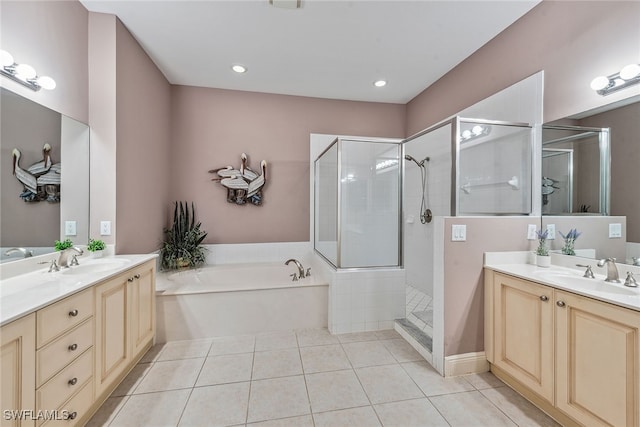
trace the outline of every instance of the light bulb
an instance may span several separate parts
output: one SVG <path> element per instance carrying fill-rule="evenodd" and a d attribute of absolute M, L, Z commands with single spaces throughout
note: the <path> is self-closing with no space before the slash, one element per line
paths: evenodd
<path fill-rule="evenodd" d="M 36 83 L 41 87 L 44 89 L 48 90 L 52 90 L 56 88 L 56 84 L 55 80 L 50 77 L 46 76 L 42 76 L 37 78 Z"/>
<path fill-rule="evenodd" d="M 463 131 L 461 136 L 465 139 L 469 139 L 470 138 L 472 134 L 470 130 L 467 130 Z"/>
<path fill-rule="evenodd" d="M 388 83 L 384 80 L 378 80 L 373 83 L 375 87 L 383 87 Z"/>
<path fill-rule="evenodd" d="M 15 67 L 16 76 L 24 80 L 31 79 L 35 78 L 37 74 L 36 73 L 35 69 L 31 66 L 27 64 L 20 64 Z"/>
<path fill-rule="evenodd" d="M 590 85 L 592 89 L 596 91 L 605 89 L 609 84 L 609 80 L 607 77 L 603 76 L 599 76 L 595 78 L 594 78 L 591 83 Z"/>
<path fill-rule="evenodd" d="M 630 80 L 640 75 L 640 65 L 638 64 L 630 64 L 624 67 L 623 67 L 619 74 L 620 78 L 624 80 Z"/>
<path fill-rule="evenodd" d="M 245 73 L 247 70 L 247 68 L 241 65 L 237 64 L 232 66 L 232 70 L 237 73 Z"/>
<path fill-rule="evenodd" d="M 4 50 L 0 50 L 0 66 L 4 67 L 6 66 L 10 66 L 14 64 L 14 59 L 12 55 L 8 52 Z"/>
<path fill-rule="evenodd" d="M 477 125 L 472 128 L 472 130 L 473 134 L 478 135 L 480 135 L 483 131 L 483 127 L 479 125 Z"/>

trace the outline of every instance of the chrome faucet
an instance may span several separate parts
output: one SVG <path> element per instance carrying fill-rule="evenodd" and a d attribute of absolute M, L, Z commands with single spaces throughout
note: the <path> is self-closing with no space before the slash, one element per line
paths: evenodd
<path fill-rule="evenodd" d="M 8 256 L 18 252 L 22 253 L 24 258 L 32 257 L 33 255 L 33 251 L 20 247 L 16 247 L 8 250 L 4 254 Z"/>
<path fill-rule="evenodd" d="M 607 270 L 607 276 L 605 282 L 620 283 L 618 270 L 616 266 L 616 258 L 605 258 L 607 259 L 602 259 L 598 261 L 597 266 L 601 267 L 606 266 Z"/>
<path fill-rule="evenodd" d="M 81 255 L 83 254 L 83 250 L 79 248 L 74 246 L 63 250 L 60 253 L 58 261 L 58 266 L 61 267 L 68 267 L 70 266 L 69 261 L 70 256 L 77 255 Z M 76 252 L 76 254 L 72 254 L 72 252 Z M 75 261 L 77 265 L 77 258 Z"/>
<path fill-rule="evenodd" d="M 297 260 L 295 259 L 290 259 L 285 262 L 285 265 L 289 265 L 293 261 L 296 265 L 298 269 L 299 277 L 301 279 L 305 277 L 305 273 L 303 265 Z"/>

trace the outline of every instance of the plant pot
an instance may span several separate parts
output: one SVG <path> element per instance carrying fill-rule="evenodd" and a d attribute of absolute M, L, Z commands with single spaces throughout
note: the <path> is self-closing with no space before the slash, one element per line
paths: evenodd
<path fill-rule="evenodd" d="M 98 250 L 96 251 L 92 251 L 90 255 L 91 258 L 102 258 L 104 254 L 104 250 Z"/>
<path fill-rule="evenodd" d="M 545 256 L 537 255 L 536 258 L 536 262 L 538 267 L 549 268 L 551 265 L 551 257 L 549 256 Z"/>
<path fill-rule="evenodd" d="M 190 266 L 190 262 L 188 259 L 186 260 L 182 258 L 178 258 L 176 261 L 176 266 L 179 268 L 187 268 Z"/>

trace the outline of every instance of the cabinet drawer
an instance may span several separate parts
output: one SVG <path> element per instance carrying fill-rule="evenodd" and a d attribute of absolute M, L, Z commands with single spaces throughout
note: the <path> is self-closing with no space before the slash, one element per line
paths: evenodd
<path fill-rule="evenodd" d="M 75 328 L 36 352 L 36 387 L 40 387 L 46 381 L 93 345 L 93 319 L 91 318 Z"/>
<path fill-rule="evenodd" d="M 58 408 L 63 403 L 67 400 L 89 380 L 92 378 L 93 366 L 93 346 L 73 362 L 56 375 L 50 380 L 37 390 L 36 395 L 37 408 L 41 410 L 50 410 Z"/>
<path fill-rule="evenodd" d="M 59 408 L 59 413 L 67 416 L 67 419 L 61 419 L 51 420 L 43 424 L 43 426 L 50 427 L 55 427 L 60 426 L 69 427 L 81 424 L 78 423 L 88 421 L 86 418 L 87 412 L 91 407 L 94 398 L 93 389 L 93 381 L 89 380 L 75 396 Z"/>
<path fill-rule="evenodd" d="M 37 348 L 40 348 L 64 332 L 72 328 L 93 315 L 93 288 L 91 288 L 73 295 L 47 307 L 37 312 Z"/>

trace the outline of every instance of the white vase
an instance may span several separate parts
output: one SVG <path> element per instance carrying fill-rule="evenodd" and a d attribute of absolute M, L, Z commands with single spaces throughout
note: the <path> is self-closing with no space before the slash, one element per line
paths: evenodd
<path fill-rule="evenodd" d="M 102 258 L 104 253 L 104 250 L 99 250 L 91 252 L 91 258 Z"/>
<path fill-rule="evenodd" d="M 538 267 L 549 268 L 551 264 L 551 258 L 552 257 L 548 256 L 537 255 L 536 258 L 536 262 Z"/>

